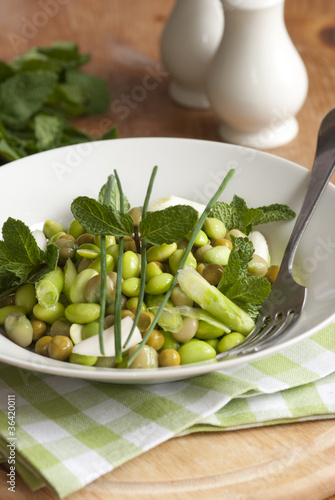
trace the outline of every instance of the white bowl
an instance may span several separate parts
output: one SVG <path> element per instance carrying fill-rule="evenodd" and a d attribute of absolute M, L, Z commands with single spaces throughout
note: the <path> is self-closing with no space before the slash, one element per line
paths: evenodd
<path fill-rule="evenodd" d="M 100 188 L 106 181 L 108 175 L 117 169 L 127 197 L 133 206 L 142 205 L 150 174 L 155 164 L 159 167 L 151 199 L 155 200 L 172 194 L 205 204 L 217 188 L 221 180 L 231 167 L 235 169 L 235 174 L 220 199 L 230 202 L 234 194 L 244 198 L 250 208 L 275 203 L 285 203 L 298 212 L 300 208 L 310 175 L 307 169 L 275 156 L 238 146 L 198 140 L 165 138 L 137 138 L 97 142 L 62 148 L 35 155 L 0 167 L 1 203 L 0 222 L 1 226 L 9 216 L 22 220 L 32 228 L 47 219 L 58 220 L 66 225 L 72 218 L 70 207 L 72 200 L 79 195 L 97 197 Z M 52 374 L 117 383 L 157 383 L 187 378 L 249 362 L 282 350 L 308 337 L 331 322 L 334 314 L 335 298 L 335 226 L 332 222 L 335 206 L 335 186 L 329 185 L 300 244 L 295 261 L 295 267 L 308 290 L 307 302 L 302 317 L 288 335 L 279 339 L 270 347 L 259 353 L 237 358 L 223 360 L 214 364 L 198 364 L 150 370 L 127 370 L 87 367 L 48 359 L 21 348 L 0 334 L 0 361 L 23 368 Z M 276 222 L 262 227 L 262 231 L 268 240 L 273 263 L 279 264 L 294 222 Z"/>

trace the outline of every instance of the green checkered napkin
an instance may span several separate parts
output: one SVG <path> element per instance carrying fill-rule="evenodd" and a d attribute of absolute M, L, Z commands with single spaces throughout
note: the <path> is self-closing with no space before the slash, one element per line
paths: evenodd
<path fill-rule="evenodd" d="M 16 433 L 15 438 L 16 468 L 32 489 L 47 485 L 60 497 L 64 497 L 136 456 L 177 435 L 198 431 L 223 430 L 296 421 L 315 418 L 333 418 L 335 413 L 335 323 L 312 337 L 282 352 L 257 361 L 192 379 L 164 384 L 136 386 L 115 385 L 39 374 L 0 364 L 0 451 L 3 461 L 7 462 L 9 437 L 7 411 L 8 394 L 16 394 Z"/>

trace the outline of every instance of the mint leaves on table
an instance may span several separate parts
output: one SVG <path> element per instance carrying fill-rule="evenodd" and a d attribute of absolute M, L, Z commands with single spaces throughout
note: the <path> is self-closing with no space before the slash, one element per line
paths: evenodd
<path fill-rule="evenodd" d="M 34 237 L 27 226 L 22 221 L 9 218 L 3 225 L 2 230 L 3 240 L 0 241 L 0 298 L 1 298 L 15 291 L 18 286 L 24 283 L 34 283 L 39 280 L 46 274 L 54 269 L 57 265 L 59 250 L 55 244 L 49 244 L 45 253 L 39 248 Z"/>
<path fill-rule="evenodd" d="M 271 286 L 267 278 L 263 277 L 250 276 L 247 271 L 249 263 L 254 253 L 254 248 L 252 242 L 246 238 L 230 236 L 233 242 L 233 247 L 230 255 L 229 260 L 218 286 L 219 291 L 250 315 L 254 319 L 256 318 L 261 305 L 271 292 Z"/>
<path fill-rule="evenodd" d="M 215 217 L 224 222 L 228 231 L 232 229 L 237 229 L 248 235 L 252 230 L 254 225 L 284 220 L 291 220 L 296 216 L 295 212 L 286 205 L 282 204 L 276 204 L 255 208 L 248 208 L 245 200 L 235 195 L 234 196 L 232 201 L 230 204 L 225 202 L 217 202 L 211 211 L 210 217 Z"/>
<path fill-rule="evenodd" d="M 107 112 L 109 104 L 109 90 L 106 82 L 97 77 L 83 72 L 80 67 L 91 59 L 89 54 L 80 54 L 77 44 L 70 42 L 58 42 L 49 47 L 36 47 L 23 54 L 9 63 L 0 60 L 0 156 L 3 162 L 15 160 L 34 153 L 62 146 L 81 143 L 93 140 L 91 136 L 73 127 L 69 120 L 76 117 Z M 111 139 L 117 136 L 116 130 L 114 126 L 100 139 Z"/>

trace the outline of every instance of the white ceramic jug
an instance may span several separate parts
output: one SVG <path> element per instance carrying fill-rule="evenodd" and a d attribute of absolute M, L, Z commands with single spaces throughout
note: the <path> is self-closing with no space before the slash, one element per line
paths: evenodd
<path fill-rule="evenodd" d="M 292 140 L 298 132 L 298 124 L 295 116 L 302 106 L 307 95 L 308 79 L 305 67 L 287 32 L 284 20 L 284 0 L 222 0 L 225 19 L 225 29 L 219 49 L 212 61 L 207 80 L 207 93 L 212 107 L 222 121 L 219 132 L 223 140 L 237 144 L 264 149 L 280 146 Z"/>
<path fill-rule="evenodd" d="M 223 29 L 223 10 L 220 0 L 177 0 L 173 10 L 167 22 L 162 34 L 160 46 L 162 62 L 172 77 L 169 92 L 172 99 L 176 102 L 187 107 L 200 109 L 210 107 L 205 90 L 205 81 L 210 62 L 218 47 L 222 37 Z"/>

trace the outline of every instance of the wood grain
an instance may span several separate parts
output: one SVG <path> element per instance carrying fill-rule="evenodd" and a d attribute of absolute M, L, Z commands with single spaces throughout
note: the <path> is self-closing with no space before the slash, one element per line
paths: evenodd
<path fill-rule="evenodd" d="M 112 97 L 111 108 L 107 116 L 77 120 L 77 124 L 97 137 L 113 123 L 117 125 L 120 137 L 151 136 L 187 137 L 219 141 L 217 129 L 219 119 L 210 111 L 195 111 L 184 109 L 171 102 L 167 93 L 169 76 L 159 64 L 159 40 L 163 27 L 174 4 L 174 0 L 83 0 L 53 1 L 58 7 L 43 25 L 42 6 L 47 0 L 0 0 L 0 59 L 8 60 L 36 45 L 47 45 L 56 40 L 73 40 L 79 43 L 81 50 L 92 53 L 92 59 L 86 69 L 108 80 Z M 256 428 L 225 433 L 219 432 L 192 435 L 171 440 L 123 465 L 68 498 L 72 500 L 131 499 L 144 500 L 176 499 L 265 500 L 335 500 L 335 439 L 334 422 L 329 420 L 261 428 Z M 288 30 L 305 63 L 309 76 L 309 93 L 305 104 L 298 116 L 300 130 L 297 138 L 285 146 L 268 151 L 310 168 L 313 160 L 317 131 L 322 118 L 335 104 L 335 3 L 328 0 L 289 0 L 286 4 L 285 16 Z M 22 480 L 18 479 L 15 500 L 53 500 L 57 497 L 46 488 L 34 493 L 30 492 Z M 5 500 L 10 497 L 6 487 L 6 472 L 0 469 L 0 497 Z M 151 74 L 152 90 L 143 91 L 143 83 Z M 120 108 L 125 102 L 129 103 L 126 110 Z"/>

